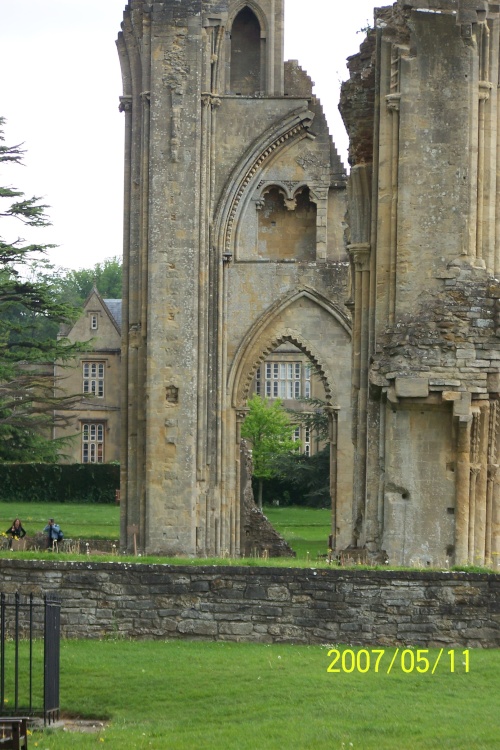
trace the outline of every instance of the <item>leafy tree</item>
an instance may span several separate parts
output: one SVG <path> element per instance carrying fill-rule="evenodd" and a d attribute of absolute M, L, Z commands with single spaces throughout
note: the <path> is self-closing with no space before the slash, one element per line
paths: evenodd
<path fill-rule="evenodd" d="M 76 398 L 66 396 L 60 386 L 54 383 L 53 361 L 66 362 L 85 346 L 74 344 L 65 339 L 58 340 L 46 326 L 58 326 L 71 320 L 75 310 L 61 299 L 58 288 L 50 278 L 40 278 L 39 272 L 46 266 L 45 254 L 51 245 L 29 244 L 19 237 L 9 241 L 0 236 L 0 461 L 18 461 L 55 460 L 57 452 L 49 436 L 53 420 L 53 409 L 68 408 Z M 38 197 L 27 198 L 23 192 L 13 187 L 0 187 L 0 219 L 15 220 L 28 227 L 44 227 L 49 225 L 46 213 L 47 206 L 41 203 Z M 0 117 L 0 163 L 21 164 L 23 152 L 21 145 L 9 146 L 4 144 L 3 125 L 4 119 Z"/>
<path fill-rule="evenodd" d="M 291 497 L 295 504 L 317 507 L 329 507 L 331 499 L 330 494 L 330 459 L 329 432 L 329 419 L 325 409 L 326 403 L 321 399 L 299 399 L 307 406 L 306 411 L 286 410 L 292 422 L 310 430 L 311 435 L 315 436 L 319 441 L 328 443 L 324 448 L 309 456 L 302 453 L 296 454 L 287 454 L 277 459 L 275 467 L 276 473 L 272 481 L 267 484 L 266 489 L 267 494 L 271 493 L 269 500 L 276 499 L 285 504 L 289 504 Z"/>
<path fill-rule="evenodd" d="M 75 270 L 60 270 L 60 282 L 63 293 L 69 302 L 81 307 L 92 290 L 94 283 L 103 298 L 120 299 L 122 295 L 122 266 L 121 259 L 117 257 L 110 257 L 90 268 Z"/>
<path fill-rule="evenodd" d="M 293 440 L 294 427 L 291 422 L 289 417 L 282 407 L 279 399 L 271 403 L 271 402 L 255 394 L 248 402 L 249 411 L 243 424 L 241 432 L 242 437 L 250 440 L 252 444 L 253 474 L 258 481 L 258 506 L 262 509 L 263 480 L 273 478 L 277 473 L 276 462 L 279 457 L 299 450 L 300 444 Z"/>

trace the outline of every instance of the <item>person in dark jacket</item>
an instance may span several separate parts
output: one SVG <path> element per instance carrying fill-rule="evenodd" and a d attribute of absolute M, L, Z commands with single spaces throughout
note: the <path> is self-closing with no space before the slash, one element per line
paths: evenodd
<path fill-rule="evenodd" d="M 49 519 L 48 523 L 44 530 L 48 535 L 48 549 L 54 549 L 54 542 L 58 542 L 62 540 L 63 536 L 62 532 L 59 525 L 54 522 L 54 519 Z"/>
<path fill-rule="evenodd" d="M 22 521 L 17 517 L 5 533 L 10 537 L 9 546 L 9 550 L 12 546 L 12 542 L 14 539 L 18 540 L 23 538 L 26 534 L 26 532 L 22 526 Z"/>

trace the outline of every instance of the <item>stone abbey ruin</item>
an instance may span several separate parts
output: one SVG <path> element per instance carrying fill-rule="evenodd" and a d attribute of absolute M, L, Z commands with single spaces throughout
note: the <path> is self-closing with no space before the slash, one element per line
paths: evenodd
<path fill-rule="evenodd" d="M 335 552 L 358 546 L 374 558 L 384 553 L 393 565 L 487 564 L 500 568 L 499 422 L 500 360 L 500 155 L 498 92 L 500 37 L 500 5 L 486 0 L 403 0 L 375 11 L 375 21 L 358 53 L 349 59 L 350 78 L 343 86 L 340 107 L 350 139 L 350 172 L 347 176 L 331 139 L 319 100 L 312 93 L 312 82 L 296 61 L 283 62 L 284 0 L 129 0 L 118 41 L 123 80 L 121 107 L 126 119 L 123 338 L 122 546 L 165 554 L 238 555 L 245 546 L 241 510 L 243 477 L 239 434 L 255 372 L 270 353 L 289 342 L 312 362 L 323 383 L 330 425 L 332 535 Z"/>

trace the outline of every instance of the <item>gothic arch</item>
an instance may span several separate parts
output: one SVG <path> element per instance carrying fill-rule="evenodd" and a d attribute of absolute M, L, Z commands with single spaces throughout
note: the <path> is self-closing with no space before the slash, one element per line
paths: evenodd
<path fill-rule="evenodd" d="M 230 34 L 235 19 L 244 8 L 247 7 L 254 13 L 260 25 L 261 33 L 261 38 L 267 38 L 268 34 L 268 28 L 267 17 L 266 15 L 258 3 L 253 0 L 241 0 L 233 6 L 228 15 L 227 29 Z"/>
<path fill-rule="evenodd" d="M 216 244 L 221 260 L 224 253 L 232 257 L 235 241 L 235 231 L 242 209 L 243 198 L 253 191 L 255 183 L 267 162 L 298 139 L 306 137 L 314 116 L 311 112 L 304 108 L 290 114 L 272 126 L 259 138 L 248 149 L 229 177 L 218 205 L 214 221 Z"/>
<path fill-rule="evenodd" d="M 230 76 L 229 89 L 232 94 L 247 96 L 259 96 L 266 88 L 266 62 L 263 47 L 265 43 L 262 38 L 261 25 L 257 16 L 249 6 L 245 5 L 235 17 L 232 26 L 230 36 Z"/>
<path fill-rule="evenodd" d="M 295 329 L 288 325 L 280 330 L 276 330 L 276 322 L 288 308 L 292 308 L 301 298 L 305 298 L 326 311 L 347 334 L 351 338 L 351 327 L 348 319 L 334 304 L 311 289 L 304 288 L 291 294 L 272 305 L 255 323 L 244 338 L 236 354 L 228 379 L 228 390 L 233 408 L 242 408 L 248 399 L 250 387 L 258 367 L 267 356 L 281 344 L 288 341 L 298 347 L 315 365 L 323 383 L 328 403 L 332 405 L 337 397 L 333 387 L 335 377 L 325 360 L 313 343 L 306 338 L 300 330 L 300 324 Z"/>

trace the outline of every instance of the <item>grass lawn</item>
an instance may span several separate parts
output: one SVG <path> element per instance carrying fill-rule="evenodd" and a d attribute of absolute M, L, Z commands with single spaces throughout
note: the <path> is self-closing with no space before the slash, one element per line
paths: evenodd
<path fill-rule="evenodd" d="M 309 559 L 313 561 L 317 559 L 318 555 L 326 555 L 328 551 L 328 538 L 331 532 L 331 509 L 317 509 L 302 507 L 268 507 L 263 508 L 265 514 L 276 529 L 287 541 L 300 559 Z"/>
<path fill-rule="evenodd" d="M 0 502 L 0 530 L 4 532 L 16 517 L 20 517 L 24 527 L 28 534 L 34 534 L 43 530 L 47 523 L 49 517 L 53 517 L 60 525 L 66 538 L 83 539 L 119 539 L 119 506 L 108 504 L 46 503 L 16 503 Z"/>
<path fill-rule="evenodd" d="M 19 516 L 28 534 L 43 530 L 49 517 L 53 517 L 61 526 L 66 538 L 89 540 L 96 539 L 119 539 L 119 506 L 104 504 L 42 503 L 14 503 L 0 502 L 0 530 L 6 530 L 15 517 Z M 285 538 L 296 552 L 299 559 L 315 561 L 318 554 L 326 554 L 330 525 L 330 511 L 298 507 L 265 507 L 264 512 L 274 526 Z"/>
<path fill-rule="evenodd" d="M 156 750 L 277 750 L 339 750 L 352 748 L 362 750 L 499 750 L 500 715 L 497 692 L 500 686 L 500 650 L 470 651 L 470 672 L 466 675 L 460 650 L 456 650 L 456 672 L 450 674 L 449 665 L 437 668 L 435 674 L 404 673 L 395 667 L 388 676 L 387 668 L 394 650 L 388 649 L 379 672 L 328 674 L 328 647 L 188 642 L 135 642 L 112 640 L 104 641 L 63 641 L 61 645 L 61 708 L 68 714 L 109 720 L 109 724 L 97 734 L 69 733 L 59 728 L 34 733 L 29 746 L 47 750 L 87 749 L 99 746 L 116 750 L 136 748 Z M 430 660 L 433 664 L 438 651 L 431 649 Z"/>

